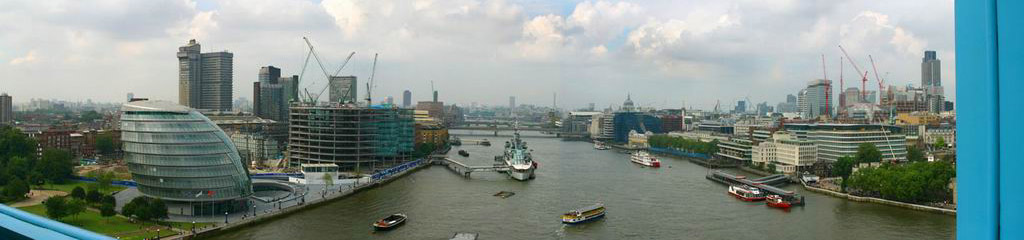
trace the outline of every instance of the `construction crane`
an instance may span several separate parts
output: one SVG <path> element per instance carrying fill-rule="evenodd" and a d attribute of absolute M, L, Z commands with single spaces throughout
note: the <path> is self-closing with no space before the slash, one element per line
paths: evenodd
<path fill-rule="evenodd" d="M 821 56 L 822 62 L 823 76 L 823 80 L 826 80 L 825 83 L 826 83 L 825 88 L 826 95 L 825 102 L 826 110 L 830 110 L 832 105 L 831 104 L 832 89 L 831 88 L 831 82 L 827 81 L 827 74 L 825 59 L 825 55 L 823 53 Z M 828 112 L 829 116 L 833 114 L 830 112 Z"/>
<path fill-rule="evenodd" d="M 860 74 L 861 70 L 852 57 L 850 57 L 846 50 L 840 45 L 839 46 L 839 47 L 846 57 L 846 58 L 850 60 L 851 63 L 857 71 L 858 75 L 859 73 L 862 78 L 861 81 L 862 81 L 861 98 L 862 100 L 866 100 L 866 88 L 867 76 L 868 72 L 863 70 L 864 74 Z"/>
<path fill-rule="evenodd" d="M 303 39 L 306 43 L 310 50 L 310 54 L 313 56 L 324 75 L 328 80 L 328 84 L 315 96 L 309 96 L 312 103 L 319 99 L 322 95 L 330 86 L 329 82 L 332 75 L 328 73 L 328 72 L 324 66 L 323 62 L 319 56 L 311 42 L 307 37 L 303 37 Z M 355 53 L 353 51 L 339 67 L 334 76 L 336 76 L 349 62 Z M 344 96 L 341 98 L 346 98 L 349 96 Z M 308 61 L 308 55 L 307 57 L 307 63 Z M 349 94 L 346 91 L 345 94 Z M 307 93 L 308 96 L 308 90 Z"/>
<path fill-rule="evenodd" d="M 877 83 L 879 87 L 879 91 L 878 94 L 879 98 L 879 102 L 877 103 L 881 104 L 882 103 L 881 98 L 884 91 L 884 81 L 883 79 L 879 77 L 877 68 L 876 67 L 872 56 L 870 55 L 869 54 L 869 59 L 872 65 L 872 66 Z"/>
<path fill-rule="evenodd" d="M 367 96 L 366 100 L 368 105 L 372 105 L 371 94 L 374 79 L 377 60 L 378 54 L 375 53 L 370 75 L 369 79 L 367 81 Z"/>

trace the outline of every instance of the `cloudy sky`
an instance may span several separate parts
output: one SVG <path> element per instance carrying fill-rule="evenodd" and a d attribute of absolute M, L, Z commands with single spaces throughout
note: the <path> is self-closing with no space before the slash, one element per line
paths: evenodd
<path fill-rule="evenodd" d="M 710 109 L 719 99 L 725 108 L 744 98 L 774 104 L 797 92 L 807 81 L 823 77 L 821 54 L 825 54 L 828 78 L 834 80 L 837 93 L 841 52 L 837 46 L 842 44 L 864 71 L 870 71 L 869 55 L 873 55 L 880 74 L 887 84 L 920 84 L 920 63 L 924 50 L 938 51 L 948 99 L 955 99 L 953 0 L 911 1 L 809 1 L 781 0 L 662 1 L 428 0 L 151 0 L 112 0 L 90 1 L 64 0 L 4 0 L 0 4 L 0 91 L 13 95 L 17 103 L 32 98 L 76 100 L 122 101 L 128 92 L 153 99 L 177 100 L 177 48 L 193 38 L 201 42 L 204 52 L 226 50 L 234 53 L 234 97 L 250 98 L 259 67 L 269 65 L 280 67 L 285 75 L 300 74 L 308 49 L 301 37 L 308 36 L 333 71 L 351 51 L 358 52 L 342 74 L 358 75 L 361 81 L 368 77 L 374 52 L 380 54 L 374 90 L 377 100 L 389 95 L 399 99 L 403 90 L 412 90 L 415 101 L 428 99 L 432 80 L 445 102 L 507 105 L 508 96 L 517 96 L 519 103 L 550 105 L 555 92 L 560 107 L 581 107 L 591 102 L 600 107 L 621 103 L 629 92 L 639 105 L 676 108 L 683 105 Z M 311 61 L 300 85 L 314 93 L 324 86 L 323 72 Z M 852 65 L 844 66 L 846 86 L 861 85 Z M 868 87 L 878 89 L 872 72 Z"/>

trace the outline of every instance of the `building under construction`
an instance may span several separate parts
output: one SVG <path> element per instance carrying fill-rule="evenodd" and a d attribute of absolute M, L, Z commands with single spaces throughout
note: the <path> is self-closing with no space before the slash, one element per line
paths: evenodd
<path fill-rule="evenodd" d="M 413 110 L 400 108 L 393 105 L 362 106 L 353 104 L 331 103 L 292 103 L 290 110 L 290 119 L 288 153 L 290 165 L 329 163 L 337 164 L 341 172 L 362 173 L 369 173 L 411 160 L 414 149 L 414 123 Z"/>

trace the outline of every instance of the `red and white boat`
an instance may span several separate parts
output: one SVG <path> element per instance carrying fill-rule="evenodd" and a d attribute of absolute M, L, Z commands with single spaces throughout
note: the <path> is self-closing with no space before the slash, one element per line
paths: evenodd
<path fill-rule="evenodd" d="M 786 209 L 791 207 L 791 203 L 788 201 L 784 200 L 781 196 L 777 195 L 770 195 L 765 198 L 766 206 Z"/>
<path fill-rule="evenodd" d="M 749 186 L 739 186 L 729 185 L 728 193 L 744 201 L 761 201 L 767 199 L 762 193 L 760 189 Z"/>
<path fill-rule="evenodd" d="M 636 152 L 631 155 L 631 161 L 635 163 L 650 167 L 656 167 L 654 168 L 660 167 L 660 161 L 656 158 L 650 155 L 648 152 L 640 150 Z"/>

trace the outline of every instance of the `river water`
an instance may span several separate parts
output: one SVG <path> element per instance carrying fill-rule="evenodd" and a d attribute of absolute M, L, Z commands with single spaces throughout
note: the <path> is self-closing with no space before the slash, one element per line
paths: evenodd
<path fill-rule="evenodd" d="M 222 239 L 447 239 L 457 232 L 475 232 L 483 239 L 952 239 L 955 232 L 955 217 L 876 204 L 849 201 L 806 191 L 796 185 L 784 186 L 805 196 L 807 204 L 787 211 L 767 207 L 760 203 L 742 202 L 726 194 L 727 186 L 705 179 L 706 168 L 680 159 L 662 158 L 662 168 L 645 168 L 628 161 L 629 155 L 612 150 L 596 151 L 590 143 L 565 141 L 555 138 L 526 137 L 539 167 L 535 181 L 519 182 L 495 172 L 479 172 L 466 179 L 442 166 L 431 166 L 387 184 L 334 202 L 261 224 L 228 232 L 213 238 Z M 451 158 L 473 165 L 491 165 L 508 137 L 465 135 L 464 140 L 488 138 L 495 144 L 490 147 L 469 145 L 453 148 Z M 582 225 L 562 225 L 559 220 L 560 213 L 600 201 L 608 208 L 606 218 Z M 406 213 L 410 219 L 407 224 L 390 232 L 375 233 L 370 225 L 375 220 L 396 212 Z M 504 199 L 492 195 L 500 191 L 516 192 L 514 196 Z M 472 154 L 467 159 L 454 153 L 461 148 Z M 464 130 L 463 134 L 484 134 Z"/>

